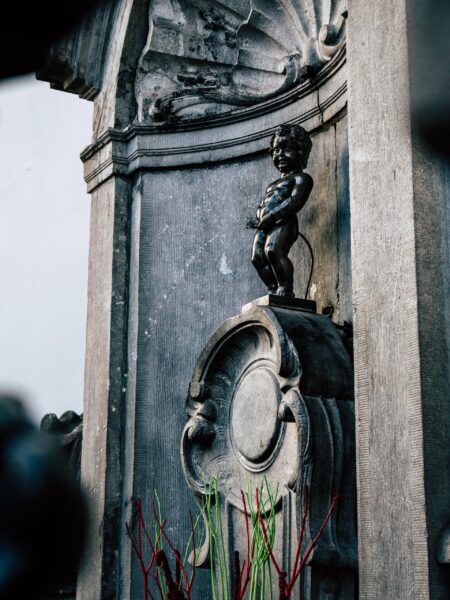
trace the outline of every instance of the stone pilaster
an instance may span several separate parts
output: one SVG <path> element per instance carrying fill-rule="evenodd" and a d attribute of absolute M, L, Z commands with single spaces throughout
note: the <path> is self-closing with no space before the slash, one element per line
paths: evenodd
<path fill-rule="evenodd" d="M 78 578 L 77 597 L 83 600 L 92 600 L 116 598 L 118 582 L 118 559 L 117 550 L 121 528 L 120 511 L 123 454 L 124 404 L 127 376 L 127 348 L 128 240 L 129 220 L 128 181 L 122 177 L 111 177 L 92 191 L 86 353 L 84 407 L 83 444 L 81 471 L 82 486 L 90 509 L 90 520 L 83 567 Z"/>
<path fill-rule="evenodd" d="M 349 4 L 348 39 L 350 189 L 352 222 L 352 267 L 355 328 L 355 362 L 360 580 L 360 596 L 366 600 L 386 598 L 438 600 L 448 598 L 447 573 L 437 560 L 439 534 L 450 515 L 450 412 L 448 404 L 448 224 L 445 219 L 445 172 L 438 160 L 421 147 L 414 133 L 409 114 L 411 79 L 415 66 L 410 57 L 414 44 L 414 11 L 418 3 L 402 1 L 369 3 L 356 0 Z"/>

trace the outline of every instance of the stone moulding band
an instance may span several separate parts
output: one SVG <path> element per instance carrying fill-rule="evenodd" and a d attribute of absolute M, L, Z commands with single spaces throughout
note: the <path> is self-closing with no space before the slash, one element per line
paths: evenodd
<path fill-rule="evenodd" d="M 185 124 L 175 127 L 133 124 L 124 130 L 109 129 L 82 152 L 81 157 L 84 164 L 85 178 L 89 192 L 113 175 L 130 176 L 139 169 L 155 169 L 174 168 L 236 159 L 265 150 L 275 129 L 282 123 L 298 123 L 310 131 L 319 129 L 332 119 L 347 105 L 347 87 L 345 67 L 345 54 L 343 50 L 333 63 L 334 68 L 327 67 L 328 77 L 322 76 L 315 81 L 315 87 L 310 86 L 307 94 L 299 93 L 299 87 L 285 95 L 291 98 L 289 103 L 280 103 L 280 98 L 271 103 L 272 112 L 268 113 L 254 108 L 241 112 L 235 121 L 231 116 L 207 122 Z M 236 127 L 236 120 L 241 121 Z"/>

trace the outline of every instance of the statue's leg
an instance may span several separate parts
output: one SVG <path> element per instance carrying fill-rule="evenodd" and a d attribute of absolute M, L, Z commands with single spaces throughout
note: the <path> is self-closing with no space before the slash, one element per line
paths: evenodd
<path fill-rule="evenodd" d="M 264 250 L 267 260 L 270 264 L 277 281 L 277 295 L 294 296 L 293 289 L 293 283 L 294 267 L 288 256 L 290 250 L 297 237 L 297 220 L 295 218 L 273 230 L 266 240 Z"/>
<path fill-rule="evenodd" d="M 252 264 L 256 269 L 259 276 L 268 289 L 269 293 L 275 293 L 277 289 L 278 285 L 277 281 L 270 265 L 265 255 L 264 248 L 266 240 L 266 236 L 263 231 L 256 233 L 254 240 L 252 251 Z"/>

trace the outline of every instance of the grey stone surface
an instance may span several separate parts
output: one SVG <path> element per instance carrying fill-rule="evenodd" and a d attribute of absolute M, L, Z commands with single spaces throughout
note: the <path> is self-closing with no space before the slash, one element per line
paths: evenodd
<path fill-rule="evenodd" d="M 241 168 L 239 163 L 221 165 L 214 169 L 182 170 L 143 174 L 133 192 L 140 197 L 140 214 L 133 217 L 140 222 L 139 239 L 139 254 L 134 263 L 140 269 L 133 275 L 138 296 L 135 313 L 130 314 L 131 321 L 137 320 L 135 423 L 133 495 L 150 499 L 156 490 L 175 534 L 175 542 L 181 545 L 189 534 L 185 485 L 178 456 L 179 439 L 184 423 L 184 401 L 195 362 L 211 332 L 223 320 L 239 311 L 242 301 L 262 294 L 263 288 L 250 262 L 252 231 L 245 228 L 246 220 L 254 211 L 262 191 L 262 174 L 271 157 L 260 157 Z M 132 598 L 141 596 L 140 582 L 136 576 Z M 208 593 L 208 579 L 204 575 L 204 584 L 198 588 L 198 593 Z M 225 194 L 230 199 L 224 212 L 219 209 Z M 173 502 L 173 498 L 183 498 L 182 502 Z"/>
<path fill-rule="evenodd" d="M 342 115 L 343 118 L 321 130 L 313 138 L 313 149 L 307 170 L 314 176 L 315 184 L 310 199 L 306 204 L 299 217 L 299 229 L 308 239 L 312 247 L 314 255 L 314 268 L 309 298 L 316 301 L 319 314 L 327 306 L 332 306 L 334 313 L 334 318 L 337 322 L 352 321 L 351 287 L 350 220 L 348 177 L 347 126 L 346 115 Z M 292 250 L 291 256 L 298 273 L 295 292 L 299 298 L 303 298 L 306 290 L 311 264 L 311 260 L 307 246 L 300 238 Z"/>
<path fill-rule="evenodd" d="M 260 463 L 273 448 L 279 433 L 278 410 L 280 398 L 280 392 L 277 379 L 269 368 L 263 366 L 259 369 L 256 369 L 243 376 L 236 389 L 230 416 L 229 424 L 232 441 L 237 451 L 244 459 L 254 463 Z M 264 418 L 258 428 L 249 431 L 249 427 L 259 422 L 262 414 Z"/>
<path fill-rule="evenodd" d="M 327 317 L 276 307 L 256 307 L 224 322 L 207 342 L 194 371 L 187 403 L 188 420 L 182 435 L 182 460 L 187 481 L 200 503 L 212 478 L 217 476 L 227 553 L 227 569 L 232 580 L 234 551 L 245 557 L 245 529 L 241 490 L 254 490 L 265 480 L 276 494 L 276 534 L 274 552 L 284 570 L 290 574 L 293 568 L 307 487 L 310 507 L 302 553 L 316 535 L 336 493 L 340 495 L 340 500 L 313 553 L 306 569 L 292 593 L 292 598 L 326 600 L 331 589 L 336 600 L 354 600 L 355 592 L 357 556 L 355 521 L 354 516 L 356 497 L 354 458 L 354 421 L 351 359 L 344 347 L 335 327 Z M 277 577 L 273 572 L 273 590 L 276 595 Z M 208 555 L 207 540 L 200 556 Z M 269 583 L 265 589 L 265 597 L 269 596 Z"/>
<path fill-rule="evenodd" d="M 410 122 L 409 105 L 410 76 L 414 76 L 414 66 L 408 50 L 414 46 L 414 12 L 420 3 L 398 0 L 393 3 L 384 2 L 370 3 L 356 1 L 350 6 L 348 28 L 350 185 L 351 189 L 353 297 L 355 316 L 355 364 L 360 556 L 360 596 L 366 600 L 382 598 L 433 599 L 448 598 L 448 572 L 437 562 L 438 534 L 447 523 L 450 491 L 450 430 L 448 352 L 448 219 L 445 215 L 448 190 L 448 174 L 438 160 L 419 146 Z"/>

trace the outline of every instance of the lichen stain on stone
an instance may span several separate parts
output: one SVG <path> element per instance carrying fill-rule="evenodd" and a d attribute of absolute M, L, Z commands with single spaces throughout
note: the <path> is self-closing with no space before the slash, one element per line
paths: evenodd
<path fill-rule="evenodd" d="M 219 271 L 224 275 L 231 275 L 234 273 L 233 272 L 230 268 L 227 261 L 227 257 L 225 253 L 223 253 L 220 260 L 219 267 Z"/>

